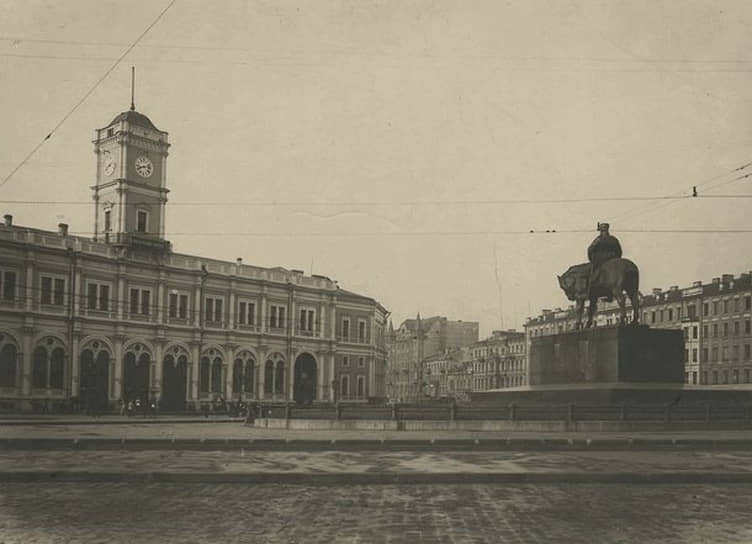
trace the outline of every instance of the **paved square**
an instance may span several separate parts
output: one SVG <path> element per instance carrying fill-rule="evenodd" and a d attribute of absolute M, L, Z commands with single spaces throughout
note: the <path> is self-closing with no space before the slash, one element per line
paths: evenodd
<path fill-rule="evenodd" d="M 7 484 L 0 491 L 0 541 L 4 544 L 103 542 L 112 543 L 152 542 L 159 543 L 403 543 L 531 543 L 582 542 L 605 543 L 752 543 L 752 489 L 742 485 L 708 486 L 678 485 L 653 486 L 631 485 L 444 485 L 397 485 L 326 487 L 268 485 L 198 484 L 56 484 Z"/>

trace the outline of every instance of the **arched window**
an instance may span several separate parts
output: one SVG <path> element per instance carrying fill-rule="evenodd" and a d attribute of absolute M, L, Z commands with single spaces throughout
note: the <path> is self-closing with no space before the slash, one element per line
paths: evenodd
<path fill-rule="evenodd" d="M 200 362 L 199 377 L 199 393 L 209 393 L 210 375 L 210 361 L 208 357 L 202 357 Z"/>
<path fill-rule="evenodd" d="M 273 393 L 274 373 L 274 364 L 271 360 L 267 360 L 264 367 L 265 371 L 264 382 L 264 393 L 271 394 Z"/>
<path fill-rule="evenodd" d="M 221 393 L 223 389 L 222 386 L 222 359 L 219 357 L 215 357 L 212 364 L 212 393 Z"/>
<path fill-rule="evenodd" d="M 63 389 L 64 385 L 65 352 L 61 347 L 57 347 L 52 352 L 50 360 L 50 388 L 55 389 Z"/>
<path fill-rule="evenodd" d="M 244 377 L 245 377 L 244 389 L 246 393 L 255 393 L 255 362 L 252 358 L 247 360 L 246 364 L 245 373 Z"/>
<path fill-rule="evenodd" d="M 275 371 L 275 394 L 284 394 L 284 361 L 277 361 Z"/>
<path fill-rule="evenodd" d="M 0 335 L 0 387 L 16 387 L 17 351 L 16 346 L 5 339 L 3 335 Z"/>
<path fill-rule="evenodd" d="M 38 346 L 33 353 L 32 382 L 32 388 L 47 388 L 47 377 L 48 355 L 46 348 L 43 346 Z"/>
<path fill-rule="evenodd" d="M 233 394 L 238 394 L 242 391 L 244 380 L 244 365 L 242 359 L 236 358 L 233 364 L 233 379 L 232 390 Z"/>

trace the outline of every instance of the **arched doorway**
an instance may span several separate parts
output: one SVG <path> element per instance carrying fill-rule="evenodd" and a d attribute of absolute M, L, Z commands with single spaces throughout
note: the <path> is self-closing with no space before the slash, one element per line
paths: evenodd
<path fill-rule="evenodd" d="M 109 382 L 110 354 L 106 347 L 99 341 L 95 341 L 82 351 L 80 357 L 80 388 L 79 397 L 80 407 L 91 413 L 103 412 L 107 407 L 109 395 Z"/>
<path fill-rule="evenodd" d="M 296 358 L 294 369 L 294 389 L 293 398 L 296 403 L 301 404 L 311 404 L 316 398 L 317 370 L 317 365 L 313 356 L 308 353 L 303 353 Z"/>
<path fill-rule="evenodd" d="M 126 403 L 140 399 L 143 407 L 148 406 L 149 396 L 149 380 L 151 360 L 151 355 L 142 344 L 135 344 L 125 353 L 124 360 L 123 397 Z"/>
<path fill-rule="evenodd" d="M 185 409 L 187 373 L 188 365 L 188 356 L 180 347 L 175 347 L 170 349 L 167 355 L 163 358 L 162 381 L 161 409 L 165 411 L 181 411 Z"/>

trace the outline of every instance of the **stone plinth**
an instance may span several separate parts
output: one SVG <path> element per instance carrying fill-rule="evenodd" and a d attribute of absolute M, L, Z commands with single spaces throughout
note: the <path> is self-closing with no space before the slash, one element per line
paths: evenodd
<path fill-rule="evenodd" d="M 540 386 L 575 384 L 614 384 L 623 383 L 682 384 L 684 380 L 684 346 L 683 333 L 679 330 L 651 329 L 646 326 L 626 326 L 622 327 L 600 327 L 531 339 L 529 359 L 529 383 L 531 387 Z"/>

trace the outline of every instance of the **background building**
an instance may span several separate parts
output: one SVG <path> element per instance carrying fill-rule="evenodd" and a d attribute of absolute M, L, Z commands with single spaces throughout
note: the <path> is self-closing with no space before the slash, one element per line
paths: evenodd
<path fill-rule="evenodd" d="M 685 382 L 689 384 L 714 385 L 752 383 L 752 273 L 743 273 L 736 277 L 731 274 L 725 274 L 707 283 L 696 281 L 691 286 L 683 288 L 672 286 L 668 290 L 654 289 L 651 294 L 641 297 L 641 322 L 652 327 L 683 330 L 685 341 Z M 545 310 L 538 316 L 528 319 L 525 325 L 527 341 L 536 336 L 555 334 L 576 329 L 575 310 L 571 307 L 565 310 Z M 599 303 L 596 326 L 617 325 L 620 320 L 620 311 L 615 303 Z"/>
<path fill-rule="evenodd" d="M 436 316 L 422 320 L 419 313 L 416 318 L 405 320 L 397 330 L 392 330 L 390 336 L 388 390 L 388 394 L 391 399 L 401 402 L 417 401 L 424 396 L 423 359 L 442 353 L 455 348 L 471 345 L 479 339 L 479 322 L 451 321 L 444 317 Z"/>
<path fill-rule="evenodd" d="M 99 409 L 122 400 L 157 399 L 165 410 L 179 410 L 221 396 L 227 399 L 256 399 L 285 401 L 360 400 L 385 396 L 386 334 L 387 311 L 374 299 L 341 289 L 329 278 L 281 268 L 270 269 L 176 253 L 165 238 L 166 170 L 168 135 L 132 108 L 95 133 L 96 179 L 94 187 L 94 239 L 68 235 L 67 224 L 52 232 L 14 225 L 10 214 L 0 226 L 0 406 L 7 408 L 76 404 Z"/>

